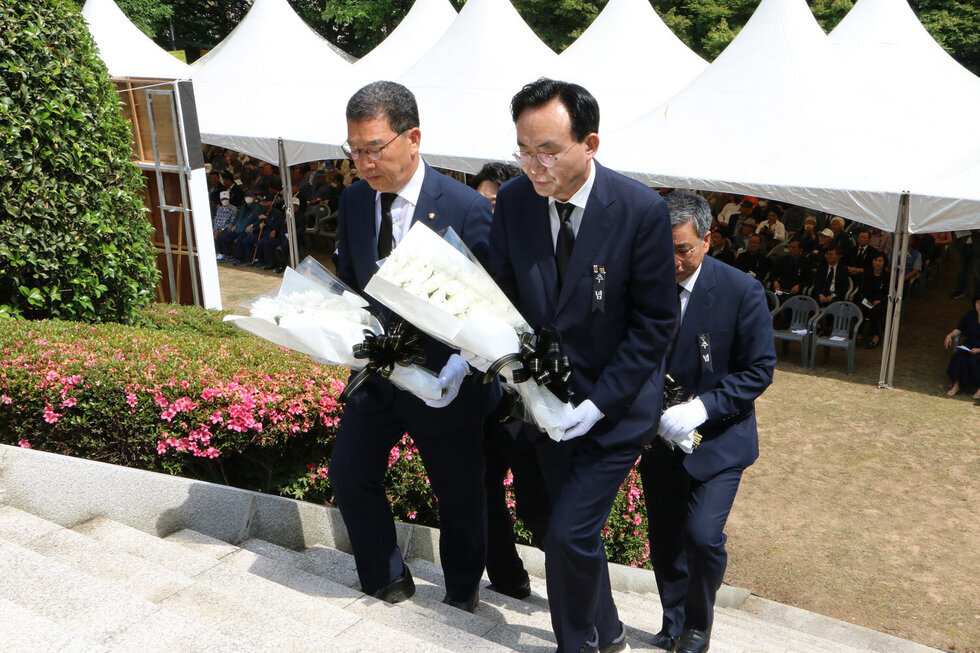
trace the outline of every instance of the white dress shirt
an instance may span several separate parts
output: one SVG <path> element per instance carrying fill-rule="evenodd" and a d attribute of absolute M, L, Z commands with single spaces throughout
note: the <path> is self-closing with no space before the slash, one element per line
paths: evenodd
<path fill-rule="evenodd" d="M 425 172 L 424 162 L 420 159 L 417 169 L 406 185 L 396 193 L 397 195 L 391 206 L 393 246 L 397 245 L 410 229 L 421 190 Z M 376 233 L 380 233 L 381 215 L 381 193 L 376 191 L 375 206 Z"/>
<path fill-rule="evenodd" d="M 682 282 L 678 283 L 683 289 L 679 295 L 681 319 L 680 320 L 682 321 L 692 293 L 695 286 L 701 270 L 702 265 L 699 265 L 692 275 Z"/>
<path fill-rule="evenodd" d="M 570 219 L 574 235 L 578 235 L 587 202 L 593 186 L 595 177 L 595 168 L 590 159 L 588 176 L 582 186 L 567 202 L 574 206 Z M 557 248 L 557 239 L 561 221 L 555 205 L 557 200 L 553 197 L 549 197 L 549 214 L 553 245 Z"/>

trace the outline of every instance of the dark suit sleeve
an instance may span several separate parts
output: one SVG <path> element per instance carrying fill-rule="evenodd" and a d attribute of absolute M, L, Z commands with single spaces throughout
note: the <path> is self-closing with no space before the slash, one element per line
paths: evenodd
<path fill-rule="evenodd" d="M 776 359 L 771 319 L 762 285 L 753 282 L 742 286 L 742 294 L 738 302 L 732 358 L 728 365 L 731 372 L 723 378 L 718 386 L 700 395 L 709 420 L 717 420 L 749 408 L 754 400 L 772 383 Z"/>
<path fill-rule="evenodd" d="M 338 218 L 337 250 L 338 254 L 337 263 L 337 275 L 339 279 L 353 289 L 357 289 L 356 278 L 348 240 L 349 236 L 348 215 L 349 194 L 345 192 L 341 195 Z"/>
<path fill-rule="evenodd" d="M 488 266 L 488 271 L 496 283 L 515 306 L 519 305 L 516 279 L 509 255 L 504 204 L 500 199 L 498 194 L 498 200 L 495 206 L 490 233 L 490 246 Z"/>
<path fill-rule="evenodd" d="M 632 244 L 629 289 L 630 308 L 625 336 L 599 377 L 589 398 L 607 418 L 615 422 L 622 418 L 643 385 L 651 375 L 661 373 L 666 346 L 674 327 L 677 307 L 676 274 L 674 269 L 673 240 L 666 204 L 661 201 L 651 203 L 642 219 Z"/>
<path fill-rule="evenodd" d="M 493 218 L 490 201 L 481 195 L 475 194 L 465 210 L 460 237 L 482 265 L 487 268 L 489 261 L 489 255 L 491 231 L 491 226 Z"/>

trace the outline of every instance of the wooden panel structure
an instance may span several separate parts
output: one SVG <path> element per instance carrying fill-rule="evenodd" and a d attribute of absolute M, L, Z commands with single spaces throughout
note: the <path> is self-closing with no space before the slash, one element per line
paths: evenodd
<path fill-rule="evenodd" d="M 114 78 L 113 82 L 119 95 L 123 114 L 131 126 L 131 142 L 136 164 L 140 167 L 145 181 L 143 201 L 147 211 L 147 216 L 154 228 L 153 242 L 160 279 L 156 292 L 156 301 L 189 305 L 200 304 L 195 298 L 194 282 L 196 278 L 197 298 L 201 296 L 200 274 L 193 274 L 189 266 L 197 264 L 197 249 L 188 245 L 193 241 L 187 232 L 187 222 L 182 211 L 161 211 L 160 193 L 154 164 L 153 127 L 155 127 L 159 164 L 170 169 L 161 171 L 164 205 L 191 209 L 184 205 L 186 194 L 180 189 L 187 181 L 177 167 L 179 163 L 177 130 L 172 117 L 181 118 L 174 102 L 174 85 L 165 80 L 154 79 Z M 147 90 L 171 90 L 169 97 L 153 94 L 153 120 L 150 119 Z M 172 271 L 176 293 L 172 293 L 170 279 Z M 170 257 L 167 256 L 167 241 L 169 237 Z"/>

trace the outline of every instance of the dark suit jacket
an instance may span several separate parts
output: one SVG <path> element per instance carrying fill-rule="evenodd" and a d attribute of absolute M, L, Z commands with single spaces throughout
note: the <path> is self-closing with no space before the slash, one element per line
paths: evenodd
<path fill-rule="evenodd" d="M 772 277 L 772 281 L 778 281 L 783 291 L 789 292 L 793 286 L 799 284 L 802 288 L 810 283 L 811 270 L 809 261 L 806 256 L 802 255 L 795 257 L 789 254 L 785 254 L 778 259 L 775 264 Z"/>
<path fill-rule="evenodd" d="M 452 227 L 472 252 L 485 264 L 492 216 L 490 202 L 474 190 L 434 170 L 423 162 L 426 167 L 419 199 L 413 215 L 413 222 L 421 220 L 436 232 Z M 364 293 L 364 287 L 377 270 L 377 230 L 375 220 L 375 190 L 362 180 L 345 189 L 340 200 L 337 243 L 338 252 L 337 276 L 377 307 L 381 305 Z M 471 374 L 464 381 L 457 398 L 448 406 L 437 409 L 427 407 L 422 401 L 412 397 L 410 403 L 414 416 L 427 420 L 430 431 L 451 430 L 455 424 L 482 419 L 493 410 L 499 400 L 500 390 L 498 384 L 483 384 L 481 375 Z M 397 390 L 385 381 L 371 379 L 351 396 L 348 408 L 372 410 L 391 403 Z M 426 337 L 426 360 L 423 366 L 438 373 L 454 350 Z"/>
<path fill-rule="evenodd" d="M 735 262 L 735 267 L 744 272 L 752 272 L 757 280 L 764 283 L 772 265 L 771 260 L 761 249 L 755 253 L 745 251 L 738 255 Z"/>
<path fill-rule="evenodd" d="M 860 249 L 857 245 L 853 248 L 847 258 L 847 267 L 859 267 L 870 272 L 872 268 L 872 261 L 878 254 L 878 250 L 869 245 L 865 249 L 863 255 L 859 251 Z"/>
<path fill-rule="evenodd" d="M 661 411 L 664 350 L 674 324 L 677 304 L 671 229 L 666 205 L 657 193 L 636 182 L 603 167 L 593 160 L 594 182 L 563 284 L 559 289 L 547 198 L 538 195 L 526 175 L 509 181 L 498 192 L 491 239 L 490 272 L 532 326 L 555 326 L 561 334 L 564 348 L 573 368 L 572 383 L 575 405 L 589 398 L 605 415 L 589 433 L 604 447 L 620 444 L 643 444 L 655 437 Z M 601 309 L 593 304 L 594 265 L 605 267 L 605 296 Z"/>
<path fill-rule="evenodd" d="M 680 326 L 669 369 L 672 376 L 689 392 L 696 394 L 704 404 L 709 419 L 698 429 L 703 441 L 692 454 L 685 456 L 684 465 L 692 477 L 703 481 L 728 468 L 749 466 L 758 456 L 758 440 L 753 401 L 771 384 L 776 360 L 771 320 L 764 292 L 760 284 L 743 273 L 706 256 Z M 710 371 L 702 367 L 699 337 L 707 333 L 712 367 Z"/>
<path fill-rule="evenodd" d="M 836 266 L 836 273 L 834 276 L 834 301 L 844 300 L 849 287 L 849 274 L 842 258 Z M 821 294 L 830 294 L 830 284 L 828 281 L 828 271 L 829 267 L 825 261 L 817 269 L 814 278 L 813 296 L 816 297 Z"/>

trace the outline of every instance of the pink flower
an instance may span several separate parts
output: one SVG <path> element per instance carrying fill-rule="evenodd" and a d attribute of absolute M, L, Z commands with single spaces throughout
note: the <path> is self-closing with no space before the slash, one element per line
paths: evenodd
<path fill-rule="evenodd" d="M 126 393 L 126 402 L 131 408 L 135 408 L 137 403 L 137 398 L 135 394 L 131 393 Z"/>
<path fill-rule="evenodd" d="M 28 440 L 26 439 L 22 439 L 18 441 L 18 446 L 22 448 L 28 449 L 32 448 Z"/>
<path fill-rule="evenodd" d="M 69 408 L 75 406 L 77 402 L 75 398 L 69 397 L 64 400 L 61 404 L 61 408 Z"/>
<path fill-rule="evenodd" d="M 43 415 L 45 422 L 52 424 L 57 423 L 60 417 L 59 413 L 54 412 L 50 404 L 46 404 Z"/>
<path fill-rule="evenodd" d="M 12 399 L 8 396 L 5 394 L 0 394 L 0 403 L 7 404 L 9 404 L 8 405 L 12 403 Z"/>

